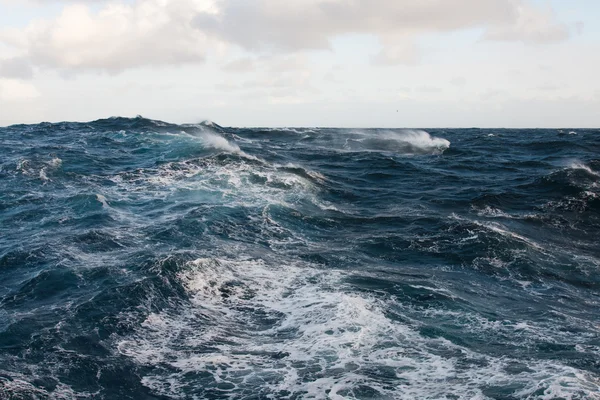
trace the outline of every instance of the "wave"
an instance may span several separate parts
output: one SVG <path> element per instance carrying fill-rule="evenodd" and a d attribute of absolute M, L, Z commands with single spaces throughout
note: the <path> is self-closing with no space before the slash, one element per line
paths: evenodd
<path fill-rule="evenodd" d="M 600 174 L 587 165 L 578 161 L 573 161 L 566 168 L 552 173 L 544 178 L 536 185 L 540 190 L 549 191 L 552 196 L 543 206 L 544 209 L 558 211 L 575 211 L 581 213 L 600 209 L 598 199 L 600 195 Z M 563 196 L 556 198 L 556 194 L 560 194 Z"/>
<path fill-rule="evenodd" d="M 0 202 L 0 396 L 31 398 L 133 398 L 142 395 L 166 398 L 416 398 L 532 398 L 599 399 L 596 295 L 600 260 L 596 240 L 600 218 L 600 165 L 597 136 L 581 130 L 579 135 L 557 139 L 582 145 L 543 149 L 544 142 L 557 137 L 553 131 L 494 131 L 495 137 L 483 137 L 488 131 L 463 130 L 237 129 L 206 122 L 180 125 L 140 118 L 1 128 Z M 531 151 L 531 141 L 542 145 Z"/>
<path fill-rule="evenodd" d="M 233 153 L 242 153 L 238 145 L 229 141 L 223 137 L 216 134 L 208 133 L 209 132 L 204 132 L 199 135 L 201 139 L 207 146 L 215 149 L 222 150 Z"/>
<path fill-rule="evenodd" d="M 421 130 L 403 130 L 401 131 L 391 131 L 370 133 L 366 132 L 359 132 L 357 137 L 347 139 L 344 145 L 344 149 L 355 151 L 381 151 L 405 154 L 441 154 L 450 147 L 450 142 L 445 139 L 431 136 L 428 132 Z"/>
<path fill-rule="evenodd" d="M 46 382 L 42 380 L 48 387 L 56 386 L 51 390 L 37 387 L 27 380 L 31 378 L 27 375 L 11 373 L 4 376 L 0 369 L 0 396 L 6 395 L 8 399 L 57 399 L 94 398 L 93 394 L 88 392 L 76 392 L 72 387 L 62 383 L 57 383 L 53 385 L 54 381 L 50 380 Z"/>
<path fill-rule="evenodd" d="M 375 297 L 353 292 L 344 282 L 344 272 L 315 270 L 308 265 L 284 263 L 274 266 L 260 259 L 228 259 L 204 258 L 193 261 L 177 276 L 190 297 L 189 304 L 182 308 L 150 313 L 136 333 L 118 343 L 119 352 L 148 369 L 141 382 L 155 394 L 184 399 L 190 392 L 204 398 L 217 391 L 225 391 L 232 399 L 256 388 L 257 381 L 264 397 L 298 397 L 320 399 L 364 398 L 441 398 L 450 396 L 476 398 L 485 398 L 483 387 L 493 387 L 510 397 L 527 397 L 542 392 L 558 397 L 572 398 L 591 395 L 599 388 L 591 374 L 551 361 L 526 361 L 477 353 L 445 339 L 423 335 L 418 326 L 390 319 L 389 303 Z M 196 379 L 186 379 L 192 373 Z"/>
<path fill-rule="evenodd" d="M 63 162 L 60 158 L 54 157 L 49 160 L 45 160 L 45 155 L 36 159 L 21 159 L 17 161 L 15 171 L 23 176 L 26 176 L 40 179 L 44 184 L 53 181 L 47 174 L 53 174 L 60 168 Z"/>
<path fill-rule="evenodd" d="M 327 179 L 317 172 L 294 165 L 286 165 L 272 164 L 260 159 L 246 155 L 235 147 L 231 147 L 224 139 L 216 138 L 213 145 L 224 148 L 228 151 L 203 157 L 165 163 L 158 167 L 144 168 L 117 174 L 109 178 L 115 184 L 107 190 L 111 198 L 123 202 L 132 202 L 149 201 L 156 198 L 171 199 L 180 197 L 187 201 L 195 201 L 203 204 L 224 205 L 230 207 L 254 207 L 281 206 L 291 210 L 305 209 L 315 211 L 336 209 L 328 202 L 319 198 L 319 194 L 324 188 Z M 214 140 L 214 136 L 206 136 L 210 140 Z"/>
<path fill-rule="evenodd" d="M 277 148 L 273 142 L 285 144 L 292 142 L 297 146 L 303 149 L 321 150 L 343 152 L 373 152 L 394 153 L 402 155 L 417 155 L 440 154 L 449 149 L 451 144 L 449 140 L 431 135 L 423 130 L 412 130 L 408 129 L 392 130 L 372 129 L 364 130 L 348 129 L 286 128 L 268 129 L 263 128 L 255 130 L 241 130 L 235 134 L 258 141 L 268 142 L 270 147 Z"/>
<path fill-rule="evenodd" d="M 506 213 L 499 209 L 489 205 L 484 206 L 486 207 L 481 208 L 477 208 L 472 205 L 472 209 L 476 212 L 478 216 L 492 218 L 514 219 L 527 218 L 529 215 L 521 216 L 517 216 Z"/>
<path fill-rule="evenodd" d="M 579 161 L 573 161 L 568 167 L 569 170 L 582 170 L 593 176 L 600 177 L 600 173 L 593 171 L 590 167 Z"/>

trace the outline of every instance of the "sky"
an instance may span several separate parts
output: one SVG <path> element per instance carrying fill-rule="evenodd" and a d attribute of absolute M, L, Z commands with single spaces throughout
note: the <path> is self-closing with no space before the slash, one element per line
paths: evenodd
<path fill-rule="evenodd" d="M 0 0 L 0 126 L 47 121 L 86 121 L 113 116 L 142 116 L 177 123 L 193 123 L 208 119 L 224 126 L 439 127 L 600 127 L 600 1 L 591 0 L 120 0 Z"/>

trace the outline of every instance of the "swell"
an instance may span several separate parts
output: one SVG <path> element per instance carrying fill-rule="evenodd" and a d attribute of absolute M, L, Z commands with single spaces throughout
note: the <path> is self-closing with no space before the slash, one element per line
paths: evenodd
<path fill-rule="evenodd" d="M 282 398 L 598 398 L 597 280 L 600 256 L 595 239 L 598 233 L 597 204 L 599 161 L 594 153 L 596 138 L 583 131 L 565 141 L 577 141 L 577 146 L 555 143 L 545 151 L 530 142 L 552 141 L 551 132 L 458 130 L 236 129 L 209 123 L 178 125 L 138 118 L 115 118 L 84 123 L 41 124 L 0 129 L 0 139 L 7 150 L 0 160 L 0 396 L 51 398 L 97 397 L 244 398 L 251 396 Z"/>

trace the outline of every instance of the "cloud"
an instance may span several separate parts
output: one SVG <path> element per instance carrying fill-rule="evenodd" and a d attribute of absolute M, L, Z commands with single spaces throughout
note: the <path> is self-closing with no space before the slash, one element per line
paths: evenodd
<path fill-rule="evenodd" d="M 553 92 L 557 91 L 561 89 L 561 87 L 562 86 L 551 83 L 545 83 L 547 84 L 540 85 L 536 87 L 537 90 L 547 92 Z"/>
<path fill-rule="evenodd" d="M 88 6 L 81 4 L 72 4 L 66 5 L 59 16 L 52 20 L 38 20 L 31 23 L 22 31 L 6 31 L 0 35 L 0 41 L 21 49 L 35 65 L 74 71 L 83 70 L 98 70 L 114 73 L 129 68 L 150 65 L 174 65 L 204 61 L 208 47 L 207 38 L 202 32 L 191 27 L 191 20 L 198 12 L 211 13 L 212 2 L 198 0 L 145 0 L 128 5 L 111 2 L 105 5 L 95 14 Z"/>
<path fill-rule="evenodd" d="M 416 89 L 418 92 L 427 93 L 440 93 L 444 90 L 443 89 L 438 87 L 430 86 L 424 85 L 426 86 L 421 86 Z"/>
<path fill-rule="evenodd" d="M 8 79 L 0 78 L 0 101 L 11 102 L 19 102 L 34 99 L 40 96 L 39 91 L 32 84 L 14 79 Z"/>
<path fill-rule="evenodd" d="M 482 100 L 486 101 L 490 101 L 492 100 L 497 101 L 497 99 L 507 94 L 506 93 L 506 92 L 502 90 L 494 89 L 487 89 L 480 93 L 479 98 Z"/>
<path fill-rule="evenodd" d="M 473 27 L 482 27 L 490 29 L 486 37 L 496 40 L 519 40 L 527 42 L 541 42 L 565 39 L 568 32 L 565 26 L 555 21 L 551 10 L 536 8 L 521 0 L 395 0 L 290 0 L 285 2 L 278 0 L 223 0 L 218 3 L 218 12 L 209 14 L 203 13 L 196 17 L 195 24 L 199 29 L 251 51 L 293 51 L 309 49 L 329 49 L 331 37 L 349 33 L 375 34 L 386 41 L 387 37 L 410 37 L 423 32 L 445 32 Z M 414 48 L 403 42 L 398 49 L 386 42 L 387 48 L 379 61 L 402 61 L 413 58 Z"/>
<path fill-rule="evenodd" d="M 286 55 L 273 55 L 236 60 L 233 65 L 240 68 L 243 72 L 246 65 L 251 65 L 254 71 L 253 75 L 240 74 L 214 86 L 219 93 L 235 93 L 235 97 L 254 104 L 301 104 L 316 100 L 322 93 L 317 82 L 319 77 L 312 69 L 308 57 L 300 54 Z"/>
<path fill-rule="evenodd" d="M 372 59 L 373 63 L 380 65 L 413 64 L 417 64 L 420 53 L 413 41 L 405 37 L 386 36 L 382 37 L 383 49 L 376 55 Z"/>
<path fill-rule="evenodd" d="M 33 78 L 33 69 L 30 63 L 26 58 L 22 57 L 14 57 L 16 58 L 0 59 L 0 78 L 9 78 L 22 79 L 24 80 Z"/>
<path fill-rule="evenodd" d="M 458 87 L 463 87 L 467 84 L 467 80 L 466 78 L 461 76 L 458 76 L 450 80 L 450 83 L 455 86 Z"/>
<path fill-rule="evenodd" d="M 277 56 L 261 57 L 254 59 L 241 59 L 229 64 L 223 68 L 229 71 L 231 70 L 246 71 L 249 67 L 257 72 L 252 78 L 238 84 L 228 82 L 215 85 L 218 89 L 226 91 L 256 89 L 299 90 L 311 88 L 311 82 L 313 75 L 307 58 L 300 55 L 285 56 L 281 55 Z"/>
<path fill-rule="evenodd" d="M 241 72 L 250 72 L 256 69 L 255 62 L 252 58 L 247 57 L 232 61 L 223 66 L 221 70 L 228 72 L 240 73 Z"/>
<path fill-rule="evenodd" d="M 428 31 L 445 31 L 463 28 L 489 22 L 510 22 L 514 17 L 514 11 L 507 0 L 457 0 L 450 2 L 443 0 L 401 0 L 397 1 L 379 0 L 292 0 L 283 2 L 279 0 L 222 0 L 219 4 L 219 12 L 212 14 L 203 13 L 195 19 L 197 27 L 250 50 L 279 50 L 320 49 L 329 48 L 330 37 L 347 33 L 401 34 Z"/>
<path fill-rule="evenodd" d="M 26 28 L 0 31 L 0 41 L 17 49 L 32 65 L 74 72 L 91 70 L 117 73 L 126 69 L 149 65 L 158 66 L 203 62 L 212 51 L 231 44 L 255 55 L 293 53 L 318 49 L 331 49 L 331 39 L 344 34 L 366 34 L 378 37 L 382 45 L 382 51 L 371 60 L 377 64 L 411 64 L 419 61 L 420 53 L 414 40 L 423 33 L 441 33 L 476 27 L 484 29 L 486 39 L 544 43 L 566 39 L 570 32 L 565 25 L 557 22 L 551 9 L 533 6 L 528 0 L 257 0 L 174 0 L 95 1 L 89 0 L 81 3 L 66 1 L 62 12 L 55 18 L 32 21 Z M 243 59 L 225 66 L 225 70 L 235 71 L 250 70 L 253 62 Z"/>
<path fill-rule="evenodd" d="M 490 40 L 509 41 L 520 41 L 528 43 L 551 43 L 563 40 L 569 37 L 569 28 L 564 24 L 555 23 L 555 18 L 551 9 L 547 7 L 543 9 L 535 8 L 523 4 L 516 7 L 517 15 L 516 19 L 511 25 L 493 27 L 487 31 L 485 38 Z"/>

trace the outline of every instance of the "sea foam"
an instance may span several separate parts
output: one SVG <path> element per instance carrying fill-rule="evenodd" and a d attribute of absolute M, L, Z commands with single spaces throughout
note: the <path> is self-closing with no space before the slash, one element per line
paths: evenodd
<path fill-rule="evenodd" d="M 220 150 L 233 153 L 240 153 L 241 151 L 238 145 L 229 141 L 223 137 L 212 133 L 204 132 L 199 135 L 201 139 L 207 147 L 209 147 Z"/>
<path fill-rule="evenodd" d="M 345 272 L 332 270 L 322 271 L 303 264 L 271 265 L 263 260 L 202 258 L 194 261 L 178 276 L 190 296 L 190 304 L 182 309 L 150 314 L 135 335 L 121 341 L 118 346 L 121 353 L 154 370 L 143 377 L 142 382 L 156 394 L 185 399 L 185 393 L 195 392 L 204 396 L 212 387 L 226 389 L 233 396 L 253 390 L 257 382 L 261 382 L 261 389 L 268 398 L 299 396 L 310 399 L 330 399 L 361 398 L 360 392 L 378 398 L 487 398 L 481 388 L 510 386 L 515 396 L 526 397 L 542 391 L 552 396 L 575 398 L 583 385 L 591 385 L 590 375 L 551 361 L 533 361 L 528 363 L 526 372 L 516 374 L 509 371 L 512 365 L 522 361 L 479 354 L 441 338 L 422 336 L 418 330 L 418 326 L 391 320 L 386 311 L 390 304 L 374 296 L 352 292 L 344 283 Z M 185 378 L 199 371 L 203 373 L 199 381 Z M 166 374 L 162 366 L 171 372 Z"/>

